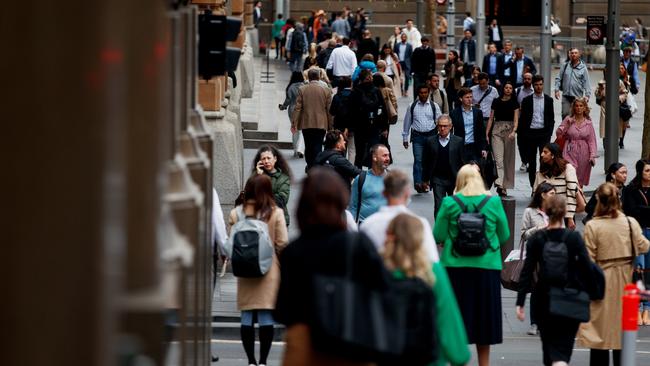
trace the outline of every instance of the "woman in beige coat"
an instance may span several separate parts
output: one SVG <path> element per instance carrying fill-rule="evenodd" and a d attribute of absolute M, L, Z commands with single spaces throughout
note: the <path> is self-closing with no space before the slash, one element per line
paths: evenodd
<path fill-rule="evenodd" d="M 622 314 L 622 298 L 624 286 L 632 281 L 633 263 L 636 255 L 647 252 L 650 246 L 650 242 L 643 236 L 640 225 L 635 219 L 624 215 L 621 211 L 617 187 L 611 183 L 603 183 L 596 191 L 598 201 L 593 219 L 586 224 L 584 234 L 586 247 L 592 260 L 601 267 L 605 275 L 605 299 L 591 302 L 590 311 L 591 317 L 589 323 L 582 323 L 578 335 L 578 345 L 591 349 L 590 358 L 590 365 L 609 365 L 609 349 L 613 350 L 615 363 L 619 364 L 621 344 L 621 334 L 620 321 Z"/>
<path fill-rule="evenodd" d="M 282 209 L 277 207 L 273 196 L 271 180 L 267 175 L 255 175 L 247 180 L 244 191 L 244 203 L 231 211 L 229 217 L 230 228 L 236 223 L 241 212 L 248 217 L 255 217 L 267 223 L 270 239 L 274 246 L 273 263 L 270 269 L 263 277 L 253 278 L 237 278 L 237 300 L 238 308 L 241 312 L 241 332 L 242 342 L 250 365 L 258 365 L 254 353 L 255 330 L 253 322 L 256 314 L 259 327 L 260 353 L 259 365 L 265 365 L 270 349 L 274 334 L 274 321 L 271 313 L 275 306 L 280 280 L 279 261 L 277 255 L 286 245 L 288 241 L 288 234 Z"/>

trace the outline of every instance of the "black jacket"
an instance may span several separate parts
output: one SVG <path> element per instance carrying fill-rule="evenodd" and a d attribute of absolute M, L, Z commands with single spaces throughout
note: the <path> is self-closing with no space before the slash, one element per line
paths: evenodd
<path fill-rule="evenodd" d="M 364 233 L 351 233 L 323 226 L 312 226 L 302 232 L 299 238 L 291 242 L 280 254 L 281 281 L 274 313 L 274 319 L 280 323 L 288 326 L 298 323 L 312 324 L 313 314 L 310 307 L 304 305 L 313 299 L 313 280 L 315 275 L 344 276 L 349 270 L 353 281 L 368 288 L 381 289 L 386 287 L 391 278 L 371 240 Z M 347 249 L 351 244 L 353 268 L 347 269 L 346 257 Z"/>
<path fill-rule="evenodd" d="M 460 61 L 464 62 L 465 52 L 469 52 L 469 64 L 473 64 L 476 63 L 476 41 L 473 39 L 468 40 L 464 37 L 460 42 L 458 48 L 459 57 Z"/>
<path fill-rule="evenodd" d="M 495 75 L 497 79 L 501 79 L 502 72 L 504 67 L 503 64 L 504 59 L 502 55 L 502 54 L 497 52 L 496 55 L 496 71 L 495 69 L 496 74 L 492 74 Z M 488 53 L 484 56 L 482 64 L 482 71 L 489 74 L 490 56 L 492 55 Z"/>
<path fill-rule="evenodd" d="M 514 84 L 516 84 L 517 74 L 517 68 L 515 60 L 514 56 L 509 62 L 504 64 L 503 69 L 510 68 L 510 81 Z M 527 71 L 534 75 L 538 72 L 537 71 L 533 61 L 528 57 L 524 55 L 523 61 L 524 63 L 524 68 L 523 72 L 526 73 L 526 68 L 530 69 Z"/>
<path fill-rule="evenodd" d="M 560 241 L 564 232 L 569 229 L 551 229 L 549 230 L 542 230 L 538 232 L 526 242 L 526 258 L 520 276 L 519 288 L 516 302 L 517 306 L 523 306 L 525 302 L 525 297 L 528 292 L 534 291 L 538 297 L 538 303 L 533 305 L 539 312 L 535 311 L 538 320 L 542 312 L 548 314 L 548 297 L 549 285 L 541 275 L 539 280 L 533 289 L 533 275 L 536 270 L 538 265 L 543 265 L 543 250 L 548 237 L 549 240 Z M 567 287 L 583 290 L 590 292 L 591 278 L 591 260 L 588 254 L 583 240 L 579 232 L 572 231 L 567 236 L 565 241 L 568 251 L 568 257 L 576 260 L 570 260 L 568 264 L 568 280 Z"/>
<path fill-rule="evenodd" d="M 427 77 L 429 73 L 435 72 L 436 58 L 435 51 L 430 47 L 425 48 L 421 47 L 417 47 L 413 52 L 411 59 L 411 72 L 420 76 Z"/>
<path fill-rule="evenodd" d="M 422 182 L 430 182 L 435 176 L 433 170 L 436 166 L 438 155 L 438 149 L 439 145 L 438 140 L 438 134 L 428 138 L 424 146 L 422 165 L 423 170 L 422 177 Z M 449 161 L 452 173 L 453 181 L 455 182 L 457 173 L 464 163 L 463 158 L 464 140 L 460 137 L 450 134 L 450 140 L 448 144 L 449 148 Z"/>
<path fill-rule="evenodd" d="M 650 227 L 650 205 L 644 200 L 644 196 L 638 187 L 633 186 L 630 184 L 623 189 L 622 197 L 623 203 L 623 210 L 626 215 L 633 217 L 637 220 L 642 228 Z"/>
<path fill-rule="evenodd" d="M 355 134 L 367 134 L 373 131 L 386 131 L 389 127 L 384 100 L 380 90 L 372 83 L 359 83 L 353 90 L 350 100 L 350 105 L 353 106 L 353 118 L 349 127 Z M 374 117 L 371 121 L 370 116 L 371 111 Z"/>
<path fill-rule="evenodd" d="M 537 136 L 541 133 L 542 136 L 548 136 L 552 135 L 555 123 L 554 120 L 553 99 L 544 93 L 544 127 L 541 131 L 531 130 L 530 127 L 533 115 L 533 100 L 534 94 L 524 98 L 522 101 L 517 132 L 520 136 Z"/>
<path fill-rule="evenodd" d="M 350 187 L 351 181 L 353 179 L 362 171 L 343 156 L 342 152 L 333 149 L 327 150 L 321 151 L 316 157 L 313 164 L 325 166 L 328 165 L 334 168 L 334 169 L 343 179 L 348 187 Z"/>
<path fill-rule="evenodd" d="M 478 150 L 487 150 L 487 145 L 485 127 L 481 110 L 472 106 L 473 113 L 474 137 L 474 143 Z M 465 129 L 463 115 L 461 108 L 463 107 L 461 105 L 453 110 L 450 114 L 453 126 L 453 134 L 463 139 L 465 138 Z"/>
<path fill-rule="evenodd" d="M 359 43 L 356 54 L 357 56 L 357 62 L 361 62 L 362 57 L 366 54 L 372 54 L 376 63 L 379 51 L 377 44 L 370 38 L 363 38 Z"/>

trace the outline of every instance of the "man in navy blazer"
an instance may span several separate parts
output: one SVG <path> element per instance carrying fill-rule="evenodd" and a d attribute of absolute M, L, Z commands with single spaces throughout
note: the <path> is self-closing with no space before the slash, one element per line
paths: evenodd
<path fill-rule="evenodd" d="M 412 45 L 408 42 L 408 38 L 406 34 L 402 33 L 400 37 L 400 42 L 396 43 L 394 48 L 394 52 L 398 57 L 404 78 L 405 79 L 402 92 L 403 97 L 407 95 L 410 82 L 411 66 L 411 58 L 413 51 Z"/>
<path fill-rule="evenodd" d="M 554 128 L 554 116 L 553 99 L 549 96 L 543 93 L 544 79 L 541 75 L 535 75 L 532 82 L 534 93 L 526 97 L 522 101 L 518 126 L 516 131 L 518 139 L 518 143 L 524 156 L 524 160 L 528 162 L 529 181 L 532 188 L 533 187 L 536 173 L 537 163 L 540 154 L 544 146 L 550 141 Z M 539 118 L 540 114 L 544 118 Z"/>
<path fill-rule="evenodd" d="M 534 75 L 538 72 L 537 71 L 533 61 L 528 57 L 524 55 L 524 51 L 522 47 L 515 47 L 515 57 L 511 58 L 509 62 L 504 65 L 504 69 L 509 67 L 510 71 L 510 81 L 517 87 L 523 85 L 523 76 L 527 71 Z"/>
<path fill-rule="evenodd" d="M 450 116 L 452 120 L 453 128 L 453 134 L 464 139 L 464 162 L 467 163 L 474 161 L 478 162 L 480 158 L 487 156 L 487 145 L 485 127 L 481 110 L 477 108 L 473 107 L 473 100 L 472 91 L 468 88 L 464 87 L 459 90 L 458 94 L 461 104 L 451 112 Z"/>

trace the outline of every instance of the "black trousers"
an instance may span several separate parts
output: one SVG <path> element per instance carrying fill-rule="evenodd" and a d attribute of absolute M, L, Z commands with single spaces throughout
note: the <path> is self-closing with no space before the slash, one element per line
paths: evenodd
<path fill-rule="evenodd" d="M 609 357 L 610 353 L 609 350 L 590 349 L 590 361 L 589 366 L 610 366 Z M 613 366 L 619 366 L 620 364 L 621 354 L 621 350 L 612 350 L 613 356 Z"/>
<path fill-rule="evenodd" d="M 326 131 L 323 129 L 304 129 L 302 130 L 305 146 L 305 160 L 307 164 L 306 170 L 307 169 L 311 168 L 315 159 L 318 154 L 322 151 L 324 138 Z"/>
<path fill-rule="evenodd" d="M 537 164 L 539 160 L 539 155 L 546 144 L 550 142 L 550 135 L 521 135 L 519 139 L 520 151 L 523 153 L 521 158 L 529 164 L 528 171 L 530 186 L 533 187 L 537 169 Z"/>
<path fill-rule="evenodd" d="M 444 197 L 453 195 L 455 184 L 454 180 L 450 179 L 442 179 L 434 177 L 431 182 L 431 187 L 433 192 L 434 200 L 434 217 L 437 217 L 438 212 L 441 206 L 441 203 Z"/>

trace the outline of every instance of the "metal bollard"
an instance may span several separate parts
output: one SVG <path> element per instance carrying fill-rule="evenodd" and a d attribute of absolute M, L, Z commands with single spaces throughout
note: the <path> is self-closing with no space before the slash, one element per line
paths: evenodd
<path fill-rule="evenodd" d="M 514 238 L 516 235 L 514 234 L 516 209 L 516 200 L 512 197 L 502 197 L 501 199 L 502 203 L 508 222 L 509 229 L 511 234 L 508 240 L 501 247 L 502 263 L 508 255 L 514 248 Z"/>
<path fill-rule="evenodd" d="M 627 284 L 624 289 L 622 313 L 622 333 L 621 366 L 634 366 L 635 364 L 636 343 L 638 327 L 637 319 L 638 315 L 638 310 L 640 299 L 638 288 L 633 284 Z"/>

